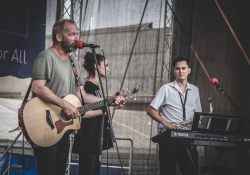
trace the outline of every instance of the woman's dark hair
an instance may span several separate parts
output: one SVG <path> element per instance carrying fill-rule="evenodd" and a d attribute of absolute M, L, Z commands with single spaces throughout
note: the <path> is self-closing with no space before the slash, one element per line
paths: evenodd
<path fill-rule="evenodd" d="M 85 60 L 83 66 L 85 68 L 89 75 L 88 74 L 89 78 L 91 76 L 95 76 L 95 66 L 94 68 L 95 62 L 93 53 L 87 52 L 85 56 L 84 57 Z M 101 55 L 100 54 L 96 54 L 96 57 L 98 65 L 100 66 L 100 62 L 103 61 L 104 61 L 105 58 Z"/>

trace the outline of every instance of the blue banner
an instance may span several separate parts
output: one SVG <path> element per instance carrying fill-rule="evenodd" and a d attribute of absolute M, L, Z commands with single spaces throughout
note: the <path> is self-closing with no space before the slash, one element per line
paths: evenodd
<path fill-rule="evenodd" d="M 45 35 L 46 13 L 46 0 L 0 0 L 0 76 L 7 76 L 9 75 L 21 78 L 26 78 L 31 77 L 34 61 L 36 57 L 39 53 L 45 49 Z"/>

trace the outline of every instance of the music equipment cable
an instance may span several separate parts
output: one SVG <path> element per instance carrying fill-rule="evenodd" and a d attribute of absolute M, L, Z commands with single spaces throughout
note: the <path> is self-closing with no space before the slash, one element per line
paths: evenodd
<path fill-rule="evenodd" d="M 104 51 L 101 46 L 100 48 L 103 54 L 104 60 L 105 73 L 105 77 L 106 89 L 106 98 L 108 98 L 108 94 L 107 81 L 106 69 L 105 58 L 106 60 L 104 53 Z M 108 145 L 109 141 L 108 143 L 109 137 L 109 132 L 107 132 L 107 140 L 106 138 L 107 142 L 107 175 L 108 175 Z M 106 120 L 105 122 L 107 122 Z"/>
<path fill-rule="evenodd" d="M 106 90 L 106 98 L 108 98 L 108 89 L 107 82 L 106 69 L 105 58 L 106 60 L 104 53 L 104 51 L 101 46 L 100 48 L 103 54 L 104 60 L 105 74 Z M 118 147 L 117 142 L 116 140 L 115 144 L 116 142 L 116 146 L 119 160 L 121 168 L 122 168 L 123 175 L 125 175 L 123 167 L 120 156 Z M 108 175 L 108 145 L 109 141 L 108 143 L 109 136 L 109 132 L 107 132 L 107 175 Z M 108 127 L 109 125 L 110 124 L 108 121 Z M 112 120 L 112 118 L 109 119 Z M 110 128 L 106 128 L 108 129 Z M 114 110 L 113 111 L 114 113 Z M 112 115 L 113 117 L 113 114 Z"/>
<path fill-rule="evenodd" d="M 218 0 L 214 0 L 218 8 L 221 13 L 221 14 L 223 17 L 231 32 L 237 43 L 241 50 L 243 54 L 246 59 L 246 60 L 250 66 L 250 62 L 249 58 L 246 53 L 238 38 L 235 33 L 226 17 L 219 4 L 217 1 Z"/>

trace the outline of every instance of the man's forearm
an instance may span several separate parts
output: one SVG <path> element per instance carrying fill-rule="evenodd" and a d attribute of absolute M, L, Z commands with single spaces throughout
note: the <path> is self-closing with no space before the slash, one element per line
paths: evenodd
<path fill-rule="evenodd" d="M 63 108 L 65 102 L 66 101 L 61 98 L 60 98 L 53 93 L 48 87 L 44 86 L 36 86 L 34 87 L 33 85 L 32 89 L 32 93 L 33 93 L 38 97 L 48 103 L 50 103 L 60 107 Z"/>
<path fill-rule="evenodd" d="M 162 123 L 164 119 L 157 113 L 157 111 L 150 106 L 149 106 L 147 110 L 147 114 L 154 120 L 158 122 Z"/>
<path fill-rule="evenodd" d="M 157 112 L 153 107 L 149 106 L 147 110 L 147 114 L 153 119 L 158 122 L 162 123 L 166 128 L 171 129 L 178 129 L 177 125 L 174 123 L 169 122 L 163 119 Z"/>

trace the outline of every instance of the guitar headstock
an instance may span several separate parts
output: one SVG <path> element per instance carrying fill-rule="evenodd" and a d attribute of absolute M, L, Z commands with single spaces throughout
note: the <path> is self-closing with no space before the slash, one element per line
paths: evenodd
<path fill-rule="evenodd" d="M 139 95 L 137 93 L 139 89 L 139 88 L 138 84 L 134 89 L 130 90 L 127 89 L 126 91 L 123 90 L 121 95 L 125 98 L 126 101 L 130 99 L 132 99 L 136 100 L 136 97 Z"/>

